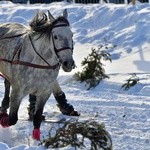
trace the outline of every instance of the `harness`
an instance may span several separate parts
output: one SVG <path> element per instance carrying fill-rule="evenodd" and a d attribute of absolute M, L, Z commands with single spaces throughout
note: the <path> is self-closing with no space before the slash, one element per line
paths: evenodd
<path fill-rule="evenodd" d="M 59 61 L 58 63 L 54 65 L 50 65 L 36 50 L 34 44 L 30 35 L 30 33 L 28 36 L 34 51 L 35 51 L 36 54 L 48 65 L 44 66 L 46 65 L 40 65 L 28 62 L 22 61 L 19 60 L 19 58 L 21 50 L 21 43 L 20 45 L 16 47 L 13 58 L 11 59 L 13 60 L 9 60 L 4 58 L 0 58 L 0 61 L 2 61 L 13 64 L 14 65 L 22 65 L 31 67 L 35 68 L 44 69 L 53 69 L 53 70 L 59 67 L 60 65 Z M 58 54 L 59 52 L 64 50 L 69 49 L 73 50 L 74 49 L 69 47 L 65 47 L 58 49 L 56 47 L 54 41 L 53 35 L 52 34 L 52 38 L 55 54 L 56 52 L 57 57 L 59 57 Z M 21 36 L 25 35 L 27 32 L 24 33 L 12 36 L 4 37 L 3 38 L 1 35 L 0 40 L 7 39 L 15 38 Z M 59 27 L 68 26 L 67 24 L 61 24 L 53 26 L 53 28 L 51 29 Z M 18 51 L 18 60 L 14 60 L 14 58 L 17 53 Z"/>

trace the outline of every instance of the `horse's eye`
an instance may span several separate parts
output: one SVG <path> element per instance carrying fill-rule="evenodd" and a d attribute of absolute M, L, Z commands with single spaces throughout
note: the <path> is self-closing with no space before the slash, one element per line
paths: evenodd
<path fill-rule="evenodd" d="M 58 40 L 57 39 L 59 38 L 55 35 L 54 34 L 54 39 Z"/>

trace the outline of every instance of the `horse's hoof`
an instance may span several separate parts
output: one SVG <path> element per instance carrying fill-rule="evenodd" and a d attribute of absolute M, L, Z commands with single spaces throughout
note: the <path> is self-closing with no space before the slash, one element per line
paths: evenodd
<path fill-rule="evenodd" d="M 80 113 L 74 110 L 74 112 L 73 110 L 70 114 L 70 116 L 80 116 Z"/>
<path fill-rule="evenodd" d="M 32 138 L 38 141 L 40 141 L 40 129 L 34 129 L 33 131 Z"/>
<path fill-rule="evenodd" d="M 78 111 L 74 110 L 73 106 L 71 104 L 67 103 L 65 103 L 67 104 L 63 106 L 57 105 L 58 106 L 60 110 L 63 115 L 72 116 L 80 116 L 80 113 Z"/>
<path fill-rule="evenodd" d="M 9 126 L 8 114 L 6 113 L 0 113 L 0 125 L 4 128 L 10 127 Z"/>

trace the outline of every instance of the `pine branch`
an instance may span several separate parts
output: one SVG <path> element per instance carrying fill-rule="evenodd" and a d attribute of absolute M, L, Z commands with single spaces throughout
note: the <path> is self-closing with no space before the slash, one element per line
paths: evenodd
<path fill-rule="evenodd" d="M 55 134 L 52 135 L 43 141 L 44 146 L 47 148 L 60 148 L 65 147 L 70 145 L 70 146 L 81 149 L 84 147 L 86 147 L 86 142 L 84 142 L 88 139 L 91 143 L 91 150 L 98 150 L 102 148 L 104 149 L 102 150 L 112 150 L 112 142 L 110 134 L 105 130 L 105 128 L 104 124 L 100 124 L 97 122 L 93 120 L 87 120 L 83 122 L 77 122 L 79 121 L 73 122 L 68 122 L 63 126 L 56 131 Z"/>

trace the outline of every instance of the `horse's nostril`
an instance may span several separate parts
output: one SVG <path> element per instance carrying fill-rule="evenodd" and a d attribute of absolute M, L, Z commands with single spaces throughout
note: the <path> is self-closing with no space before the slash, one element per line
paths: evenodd
<path fill-rule="evenodd" d="M 65 66 L 69 65 L 68 64 L 68 62 L 66 61 L 62 64 Z"/>
<path fill-rule="evenodd" d="M 63 61 L 63 66 L 68 68 L 73 69 L 75 68 L 75 62 L 73 61 L 65 61 L 64 63 Z"/>

